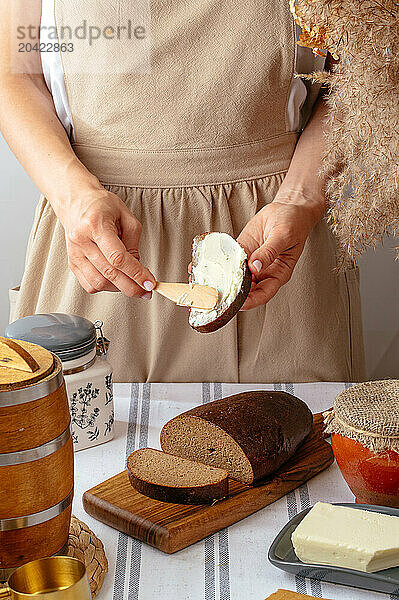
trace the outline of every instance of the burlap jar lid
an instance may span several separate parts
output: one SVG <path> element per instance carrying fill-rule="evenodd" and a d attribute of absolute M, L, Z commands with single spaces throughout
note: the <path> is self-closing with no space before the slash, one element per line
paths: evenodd
<path fill-rule="evenodd" d="M 393 450 L 399 453 L 399 380 L 382 380 L 362 383 L 351 387 L 343 391 L 336 397 L 333 409 L 324 413 L 325 431 L 330 434 L 335 433 L 354 439 L 372 451 L 377 452 Z"/>

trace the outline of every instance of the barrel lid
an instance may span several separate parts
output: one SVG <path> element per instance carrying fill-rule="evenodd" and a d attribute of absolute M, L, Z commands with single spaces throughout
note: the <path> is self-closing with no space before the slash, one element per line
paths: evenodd
<path fill-rule="evenodd" d="M 8 325 L 5 331 L 5 336 L 15 339 L 25 340 L 40 345 L 54 353 L 63 361 L 73 360 L 87 354 L 96 347 L 96 331 L 92 322 L 85 318 L 79 316 L 60 313 L 51 313 L 47 314 L 37 314 L 25 317 L 14 322 Z"/>
<path fill-rule="evenodd" d="M 54 370 L 54 356 L 46 349 L 34 344 L 25 341 L 8 339 L 0 337 L 0 392 L 16 390 L 39 382 L 48 376 Z"/>

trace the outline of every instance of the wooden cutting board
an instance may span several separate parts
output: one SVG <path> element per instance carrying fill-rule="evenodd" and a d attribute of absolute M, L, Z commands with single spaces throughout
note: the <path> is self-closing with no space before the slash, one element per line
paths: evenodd
<path fill-rule="evenodd" d="M 229 479 L 229 497 L 210 506 L 183 505 L 160 502 L 142 495 L 131 487 L 126 470 L 89 490 L 83 494 L 83 504 L 86 512 L 103 523 L 159 549 L 166 553 L 174 553 L 254 513 L 282 497 L 331 465 L 334 459 L 331 447 L 322 437 L 322 415 L 316 413 L 311 433 L 292 459 L 284 465 L 269 479 L 256 486 L 247 486 Z"/>

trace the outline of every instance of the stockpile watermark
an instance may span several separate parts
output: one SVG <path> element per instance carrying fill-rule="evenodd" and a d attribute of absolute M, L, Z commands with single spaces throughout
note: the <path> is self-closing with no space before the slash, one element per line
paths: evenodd
<path fill-rule="evenodd" d="M 55 12 L 43 10 L 41 15 L 36 12 L 33 0 L 13 0 L 10 32 L 12 72 L 40 72 L 42 62 L 47 59 L 42 55 L 56 53 L 55 60 L 60 60 L 70 73 L 93 74 L 132 73 L 148 73 L 150 69 L 150 17 L 149 0 L 136 0 L 124 8 L 122 2 L 116 18 L 115 3 L 95 0 L 85 0 L 78 12 L 74 8 L 75 2 L 55 3 Z"/>

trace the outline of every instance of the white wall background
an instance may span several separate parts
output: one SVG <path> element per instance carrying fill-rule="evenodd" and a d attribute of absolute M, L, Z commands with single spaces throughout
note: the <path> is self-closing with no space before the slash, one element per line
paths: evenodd
<path fill-rule="evenodd" d="M 399 262 L 395 262 L 393 248 L 399 245 L 399 240 L 387 239 L 383 247 L 374 252 L 370 250 L 361 259 L 361 288 L 363 307 L 363 315 L 368 379 L 377 379 L 387 377 L 399 377 Z M 0 136 L 0 174 L 1 178 L 0 203 L 0 336 L 8 322 L 8 288 L 18 285 L 23 272 L 25 249 L 33 217 L 36 202 L 39 196 L 38 191 L 10 151 L 4 140 Z"/>

